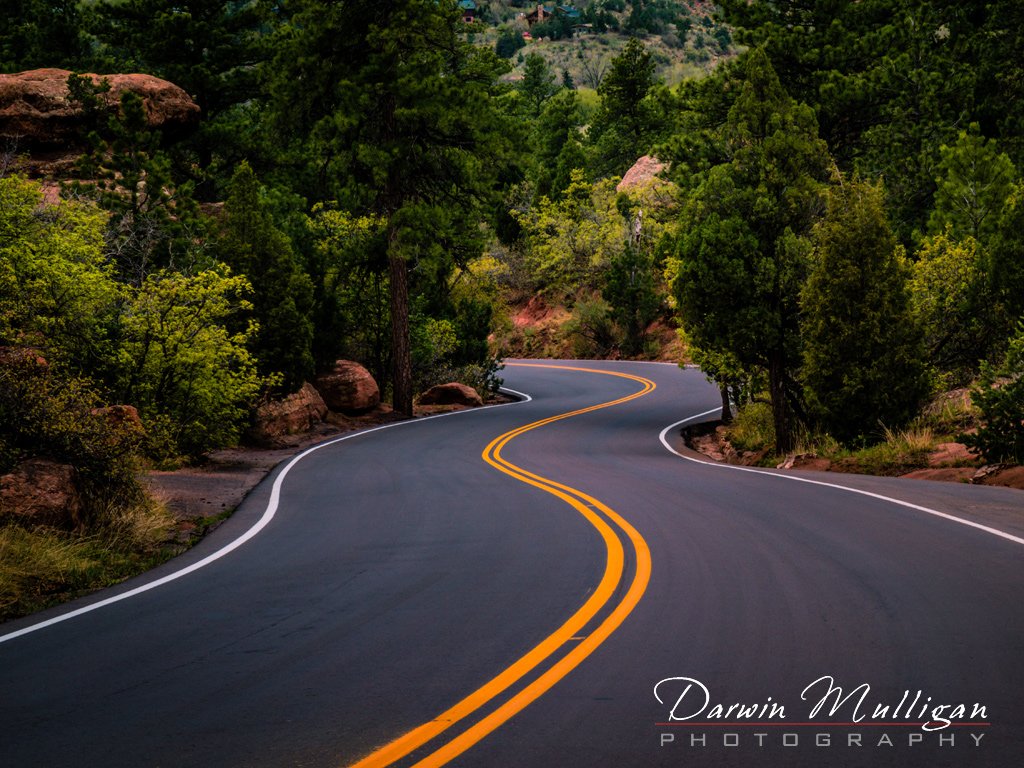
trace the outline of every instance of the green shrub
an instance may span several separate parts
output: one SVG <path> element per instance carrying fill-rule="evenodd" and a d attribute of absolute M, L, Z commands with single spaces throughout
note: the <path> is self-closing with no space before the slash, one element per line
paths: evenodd
<path fill-rule="evenodd" d="M 1024 463 L 1024 322 L 1021 322 L 1016 333 L 1010 341 L 1007 353 L 1001 366 L 983 365 L 981 377 L 977 386 L 971 393 L 974 404 L 980 410 L 983 423 L 975 435 L 967 435 L 963 438 L 965 443 L 980 450 L 987 461 Z"/>
<path fill-rule="evenodd" d="M 772 448 L 775 443 L 774 422 L 770 404 L 763 402 L 752 402 L 741 407 L 729 429 L 728 439 L 736 449 L 742 451 L 757 451 Z"/>

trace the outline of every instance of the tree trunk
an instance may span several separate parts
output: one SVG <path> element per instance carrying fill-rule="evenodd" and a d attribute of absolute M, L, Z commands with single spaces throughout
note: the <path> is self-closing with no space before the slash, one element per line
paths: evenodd
<path fill-rule="evenodd" d="M 781 454 L 790 452 L 794 446 L 794 438 L 786 393 L 784 362 L 783 355 L 778 352 L 771 356 L 768 367 L 769 379 L 769 385 L 776 440 L 776 451 Z"/>
<path fill-rule="evenodd" d="M 408 275 L 408 264 L 402 256 L 393 253 L 388 256 L 390 287 L 390 300 L 392 335 L 392 365 L 393 407 L 396 412 L 409 417 L 413 416 L 413 402 L 409 316 Z"/>
<path fill-rule="evenodd" d="M 722 409 L 721 420 L 723 424 L 730 424 L 732 420 L 731 406 L 729 392 L 729 387 L 725 384 L 720 384 L 720 390 L 722 405 Z"/>

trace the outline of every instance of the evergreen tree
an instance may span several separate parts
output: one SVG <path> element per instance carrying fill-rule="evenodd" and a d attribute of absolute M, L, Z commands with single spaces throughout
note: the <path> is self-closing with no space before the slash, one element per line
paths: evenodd
<path fill-rule="evenodd" d="M 453 5 L 426 0 L 407 0 L 386 4 L 358 0 L 341 4 L 319 0 L 298 0 L 290 6 L 294 14 L 277 39 L 277 55 L 271 70 L 278 128 L 304 147 L 303 153 L 315 161 L 318 184 L 312 191 L 315 199 L 336 199 L 346 210 L 373 215 L 384 221 L 390 295 L 393 403 L 398 413 L 411 414 L 413 400 L 410 337 L 410 269 L 429 280 L 455 261 L 480 252 L 481 204 L 492 194 L 496 176 L 507 163 L 502 123 L 493 106 L 498 74 L 505 69 L 492 51 L 478 48 L 465 41 L 461 19 Z"/>
<path fill-rule="evenodd" d="M 697 348 L 728 357 L 745 370 L 759 368 L 767 372 L 778 451 L 790 451 L 795 440 L 793 410 L 802 411 L 796 375 L 800 362 L 799 294 L 809 268 L 811 246 L 808 235 L 822 208 L 822 188 L 829 161 L 826 144 L 818 138 L 814 114 L 807 106 L 795 103 L 783 90 L 765 53 L 758 48 L 748 54 L 743 68 L 744 82 L 720 135 L 730 161 L 711 168 L 687 203 L 681 223 L 674 288 L 685 330 Z"/>
<path fill-rule="evenodd" d="M 631 38 L 618 56 L 613 59 L 609 69 L 597 89 L 601 99 L 601 105 L 590 126 L 589 133 L 595 147 L 594 158 L 596 176 L 623 174 L 640 156 L 646 154 L 659 135 L 664 123 L 664 115 L 651 95 L 655 85 L 655 65 L 651 54 L 637 38 Z"/>
<path fill-rule="evenodd" d="M 936 233 L 949 229 L 956 239 L 970 237 L 985 246 L 991 242 L 998 229 L 1000 216 L 1011 192 L 1017 172 L 1008 156 L 998 151 L 995 141 L 978 135 L 977 125 L 973 125 L 970 132 L 962 131 L 954 145 L 941 147 L 934 207 L 929 222 L 931 230 Z"/>
<path fill-rule="evenodd" d="M 256 176 L 247 163 L 241 163 L 230 182 L 230 193 L 225 205 L 224 231 L 218 245 L 222 261 L 249 279 L 252 289 L 253 314 L 259 329 L 251 340 L 250 349 L 256 358 L 260 376 L 280 378 L 276 390 L 283 395 L 298 390 L 313 373 L 312 342 L 313 330 L 310 318 L 313 301 L 312 283 L 297 264 L 289 238 L 276 227 Z"/>
<path fill-rule="evenodd" d="M 560 90 L 556 83 L 556 77 L 545 59 L 537 53 L 531 53 L 525 57 L 523 78 L 519 84 L 519 88 L 529 105 L 531 114 L 535 117 L 539 115 L 546 101 Z"/>
<path fill-rule="evenodd" d="M 814 253 L 813 266 L 801 294 L 804 369 L 802 373 L 811 417 L 840 441 L 849 442 L 880 430 L 880 425 L 893 429 L 905 425 L 916 413 L 929 389 L 920 330 L 912 316 L 907 285 L 908 269 L 885 215 L 881 186 L 855 180 L 841 181 L 829 191 L 827 214 L 813 231 Z"/>
<path fill-rule="evenodd" d="M 0 9 L 0 74 L 49 67 L 76 69 L 82 66 L 89 56 L 89 39 L 84 29 L 82 3 L 77 0 L 5 0 Z"/>

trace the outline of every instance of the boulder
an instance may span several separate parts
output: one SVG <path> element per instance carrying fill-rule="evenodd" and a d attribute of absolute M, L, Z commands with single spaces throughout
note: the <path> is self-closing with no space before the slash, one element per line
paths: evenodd
<path fill-rule="evenodd" d="M 111 405 L 94 409 L 92 413 L 104 418 L 110 426 L 116 429 L 134 432 L 140 435 L 144 434 L 144 426 L 136 408 L 130 405 Z"/>
<path fill-rule="evenodd" d="M 81 525 L 82 501 L 76 483 L 76 472 L 73 466 L 42 458 L 32 458 L 21 463 L 9 474 L 0 476 L 0 517 L 14 518 L 24 524 L 71 528 Z"/>
<path fill-rule="evenodd" d="M 328 408 L 320 394 L 312 384 L 306 382 L 299 391 L 280 399 L 267 402 L 257 408 L 253 425 L 249 431 L 249 436 L 260 443 L 273 443 L 277 438 L 309 431 L 317 424 L 323 421 L 328 412 Z"/>
<path fill-rule="evenodd" d="M 615 191 L 622 192 L 635 188 L 656 180 L 661 181 L 658 174 L 669 166 L 651 155 L 646 155 L 639 158 L 635 163 L 625 174 L 617 186 Z"/>
<path fill-rule="evenodd" d="M 36 368 L 45 370 L 49 367 L 48 362 L 37 349 L 30 347 L 0 346 L 0 366 L 8 367 Z"/>
<path fill-rule="evenodd" d="M 378 385 L 369 372 L 360 364 L 352 361 L 338 360 L 330 371 L 317 376 L 313 384 L 330 410 L 348 414 L 359 414 L 372 410 L 380 404 L 380 394 Z"/>
<path fill-rule="evenodd" d="M 467 385 L 454 382 L 433 386 L 419 397 L 419 405 L 463 405 L 473 407 L 484 405 L 482 399 L 475 389 Z"/>
<path fill-rule="evenodd" d="M 66 176 L 73 172 L 74 160 L 86 149 L 89 120 L 81 105 L 70 100 L 67 80 L 71 71 L 51 68 L 4 75 L 0 73 L 0 146 L 12 146 L 18 155 L 28 152 L 27 162 L 18 164 L 17 169 L 35 176 L 48 174 Z M 141 97 L 148 127 L 166 134 L 179 133 L 193 128 L 198 124 L 200 109 L 184 90 L 170 82 L 147 74 L 104 74 L 85 74 L 97 84 L 106 79 L 111 89 L 99 96 L 101 108 L 108 113 L 116 112 L 124 92 L 134 92 Z"/>

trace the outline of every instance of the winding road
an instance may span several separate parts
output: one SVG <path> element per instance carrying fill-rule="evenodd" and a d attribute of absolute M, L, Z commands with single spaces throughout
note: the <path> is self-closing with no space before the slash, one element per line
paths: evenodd
<path fill-rule="evenodd" d="M 698 371 L 657 364 L 523 361 L 505 368 L 506 386 L 530 397 L 524 402 L 391 425 L 326 442 L 278 467 L 228 521 L 187 554 L 115 589 L 0 627 L 0 767 L 140 768 L 458 766 L 620 768 L 655 766 L 1024 766 L 1024 493 L 1005 489 L 819 473 L 753 471 L 710 464 L 684 449 L 677 433 L 680 420 L 708 418 L 719 397 Z"/>

